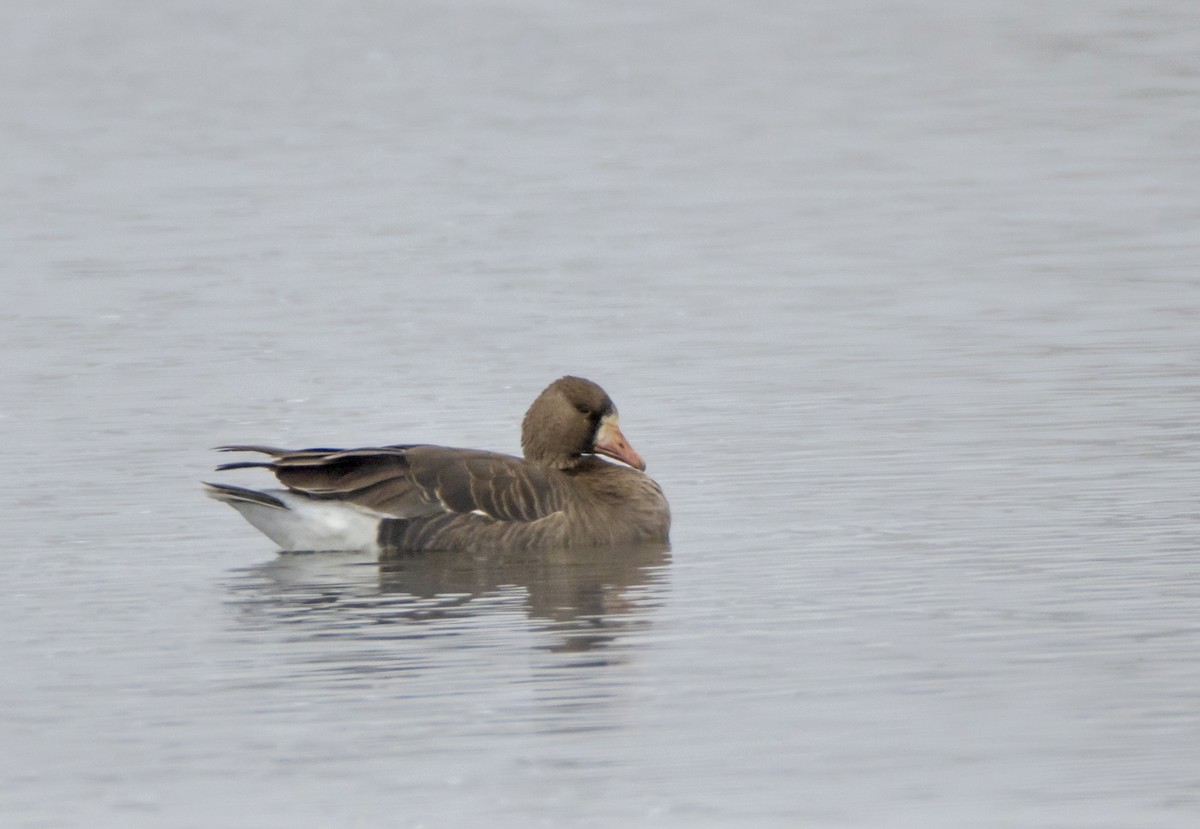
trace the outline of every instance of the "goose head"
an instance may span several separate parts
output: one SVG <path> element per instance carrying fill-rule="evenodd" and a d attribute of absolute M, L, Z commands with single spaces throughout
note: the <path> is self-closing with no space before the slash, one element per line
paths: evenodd
<path fill-rule="evenodd" d="M 645 470 L 645 462 L 620 431 L 617 410 L 611 399 L 600 386 L 584 378 L 565 376 L 551 383 L 531 405 L 524 418 L 522 426 L 522 449 L 527 460 L 564 470 L 576 468 L 590 455 L 599 454 L 613 458 L 639 470 Z"/>

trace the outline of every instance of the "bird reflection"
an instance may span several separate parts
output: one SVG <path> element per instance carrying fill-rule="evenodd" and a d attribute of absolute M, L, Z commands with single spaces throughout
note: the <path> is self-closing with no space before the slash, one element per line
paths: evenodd
<path fill-rule="evenodd" d="M 669 554 L 665 545 L 575 551 L 565 550 L 505 552 L 486 554 L 420 554 L 381 561 L 378 578 L 381 594 L 407 594 L 428 599 L 443 595 L 477 598 L 514 586 L 525 590 L 527 617 L 548 622 L 548 628 L 560 634 L 553 650 L 586 651 L 610 642 L 637 604 L 629 595 L 629 589 L 660 579 Z"/>
<path fill-rule="evenodd" d="M 287 554 L 243 572 L 232 586 L 245 623 L 255 626 L 303 626 L 312 637 L 395 638 L 421 638 L 462 633 L 466 621 L 496 632 L 496 623 L 512 622 L 514 606 L 519 605 L 536 632 L 550 634 L 539 638 L 539 647 L 558 652 L 587 652 L 605 647 L 631 626 L 645 623 L 640 611 L 653 603 L 653 590 L 665 581 L 670 552 L 665 545 L 586 550 L 496 551 L 487 554 L 452 552 L 420 553 L 376 561 L 357 554 Z"/>

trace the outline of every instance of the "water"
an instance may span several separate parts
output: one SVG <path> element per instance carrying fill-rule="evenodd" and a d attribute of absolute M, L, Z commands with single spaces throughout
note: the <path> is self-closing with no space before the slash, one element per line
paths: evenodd
<path fill-rule="evenodd" d="M 0 11 L 4 105 L 0 187 L 0 411 L 6 591 L 0 607 L 0 823 L 6 826 L 648 826 L 1193 827 L 1200 818 L 1198 403 L 1199 46 L 1190 3 L 750 4 L 376 4 L 88 3 L 66 0 Z M 603 383 L 676 514 L 672 549 L 611 557 L 431 558 L 384 569 L 358 556 L 276 556 L 265 539 L 199 491 L 220 443 L 361 444 L 415 440 L 514 451 L 522 411 L 548 381 L 569 370 Z"/>

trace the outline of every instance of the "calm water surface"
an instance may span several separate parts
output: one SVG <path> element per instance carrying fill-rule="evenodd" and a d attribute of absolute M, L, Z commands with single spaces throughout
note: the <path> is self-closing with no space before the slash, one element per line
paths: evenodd
<path fill-rule="evenodd" d="M 1200 819 L 1200 381 L 1200 201 L 1200 44 L 1191 3 L 840 3 L 384 4 L 62 2 L 0 10 L 0 170 L 0 414 L 6 591 L 0 606 L 0 822 L 4 827 L 433 826 L 1195 827 Z M 599 380 L 620 405 L 624 429 L 670 497 L 675 516 L 672 548 L 596 555 L 430 556 L 381 566 L 355 555 L 280 555 L 233 512 L 200 496 L 220 443 L 257 441 L 297 446 L 422 441 L 514 451 L 522 412 L 546 382 L 568 371 Z"/>

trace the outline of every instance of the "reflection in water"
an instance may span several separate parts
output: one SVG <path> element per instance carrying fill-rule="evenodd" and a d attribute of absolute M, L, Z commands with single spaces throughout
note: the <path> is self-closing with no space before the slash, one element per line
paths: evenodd
<path fill-rule="evenodd" d="M 646 623 L 641 612 L 655 604 L 652 593 L 663 586 L 670 556 L 665 546 L 582 551 L 547 551 L 491 554 L 441 553 L 419 554 L 380 562 L 361 554 L 289 554 L 240 572 L 231 586 L 242 624 L 258 630 L 274 627 L 302 640 L 350 639 L 359 644 L 465 635 L 489 639 L 489 644 L 506 644 L 518 635 L 525 650 L 532 634 L 534 647 L 555 652 L 597 651 L 613 643 L 622 632 Z M 404 658 L 420 660 L 421 652 L 391 652 L 380 670 L 402 670 Z M 331 657 L 344 661 L 349 652 L 341 645 Z M 506 642 L 493 641 L 500 634 Z"/>
<path fill-rule="evenodd" d="M 578 551 L 561 550 L 492 554 L 417 555 L 380 563 L 379 585 L 381 594 L 407 594 L 431 600 L 448 594 L 461 597 L 463 602 L 517 586 L 526 592 L 525 610 L 530 619 L 548 621 L 557 641 L 552 650 L 587 651 L 612 641 L 636 606 L 628 594 L 629 588 L 660 579 L 668 557 L 666 546 Z"/>
<path fill-rule="evenodd" d="M 238 644 L 232 651 L 254 659 L 251 691 L 279 704 L 323 705 L 328 699 L 354 699 L 356 707 L 386 700 L 378 716 L 390 723 L 396 702 L 403 700 L 404 721 L 437 734 L 440 750 L 446 749 L 449 734 L 458 734 L 468 752 L 499 731 L 575 734 L 623 727 L 625 707 L 620 689 L 632 674 L 626 671 L 661 603 L 667 584 L 669 555 L 665 547 L 572 552 L 551 551 L 488 555 L 432 553 L 379 562 L 363 554 L 290 554 L 238 572 L 228 585 L 237 619 L 229 631 Z"/>

